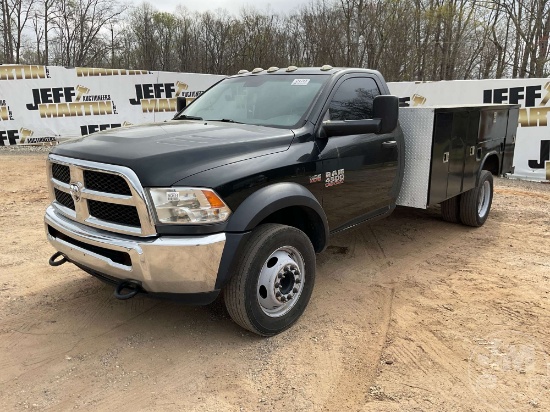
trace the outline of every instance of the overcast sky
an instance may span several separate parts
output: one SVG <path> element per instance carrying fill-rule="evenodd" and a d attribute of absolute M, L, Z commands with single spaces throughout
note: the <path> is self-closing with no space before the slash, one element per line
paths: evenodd
<path fill-rule="evenodd" d="M 257 0 L 253 1 L 247 0 L 164 0 L 160 1 L 147 1 L 159 10 L 173 12 L 177 5 L 182 5 L 191 11 L 198 11 L 200 12 L 209 10 L 214 11 L 219 8 L 227 9 L 232 14 L 238 14 L 243 6 L 252 6 L 260 11 L 265 11 L 268 7 L 276 12 L 286 12 L 291 11 L 304 4 L 308 4 L 311 0 Z M 143 0 L 130 0 L 131 4 L 138 5 L 144 2 Z"/>

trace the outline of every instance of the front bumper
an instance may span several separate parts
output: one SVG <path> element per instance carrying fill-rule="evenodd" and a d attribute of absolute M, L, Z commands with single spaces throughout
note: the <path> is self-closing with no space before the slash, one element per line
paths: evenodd
<path fill-rule="evenodd" d="M 113 281 L 134 280 L 140 282 L 144 291 L 156 294 L 193 294 L 214 292 L 221 259 L 225 244 L 226 238 L 224 233 L 202 236 L 139 238 L 117 234 L 93 228 L 73 221 L 60 214 L 52 205 L 46 209 L 45 219 L 46 233 L 51 244 L 72 262 L 93 274 L 101 275 Z"/>

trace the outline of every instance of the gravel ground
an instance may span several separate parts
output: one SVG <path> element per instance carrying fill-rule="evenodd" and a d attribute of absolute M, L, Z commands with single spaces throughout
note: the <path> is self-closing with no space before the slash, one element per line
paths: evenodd
<path fill-rule="evenodd" d="M 12 145 L 8 146 L 0 146 L 0 155 L 5 156 L 9 156 L 26 155 L 34 153 L 49 153 L 54 146 L 52 145 Z"/>

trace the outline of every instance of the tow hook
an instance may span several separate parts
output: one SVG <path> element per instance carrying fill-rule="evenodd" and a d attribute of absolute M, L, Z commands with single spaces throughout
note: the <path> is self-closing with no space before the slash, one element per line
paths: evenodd
<path fill-rule="evenodd" d="M 140 282 L 132 280 L 125 280 L 118 284 L 115 290 L 114 295 L 116 299 L 123 300 L 127 300 L 135 297 L 138 293 L 143 292 L 143 290 Z M 124 293 L 122 292 L 126 289 L 129 292 Z"/>
<path fill-rule="evenodd" d="M 52 266 L 59 266 L 67 262 L 68 260 L 65 255 L 64 255 L 60 252 L 56 252 L 50 257 L 49 261 L 49 265 Z M 57 261 L 56 259 L 61 256 L 63 257 Z"/>

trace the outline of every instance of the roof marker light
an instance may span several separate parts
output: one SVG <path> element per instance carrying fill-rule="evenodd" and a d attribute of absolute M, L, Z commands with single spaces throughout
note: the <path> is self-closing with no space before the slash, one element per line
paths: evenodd
<path fill-rule="evenodd" d="M 239 70 L 237 74 L 240 74 L 238 75 L 242 74 L 249 73 L 249 71 L 245 69 L 241 69 L 243 70 Z"/>
<path fill-rule="evenodd" d="M 275 72 L 279 70 L 279 67 L 274 66 L 270 67 L 267 71 L 269 73 Z"/>
<path fill-rule="evenodd" d="M 323 71 L 328 71 L 333 69 L 334 68 L 330 65 L 323 65 L 320 70 Z"/>
<path fill-rule="evenodd" d="M 253 74 L 258 73 L 259 73 L 263 71 L 264 69 L 259 67 L 254 69 L 253 68 L 252 73 L 255 73 Z"/>
<path fill-rule="evenodd" d="M 288 72 L 292 72 L 297 70 L 299 68 L 295 66 L 290 66 L 285 70 Z"/>

